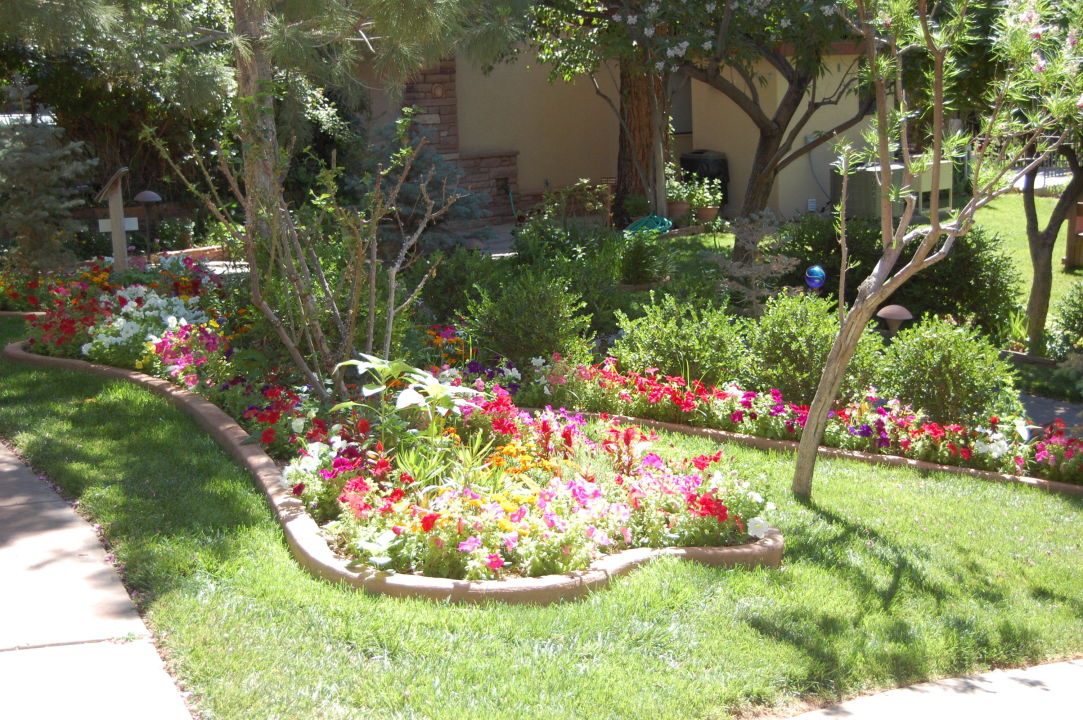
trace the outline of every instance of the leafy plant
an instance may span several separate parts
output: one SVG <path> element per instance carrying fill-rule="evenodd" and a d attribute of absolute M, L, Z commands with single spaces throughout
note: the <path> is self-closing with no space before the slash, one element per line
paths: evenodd
<path fill-rule="evenodd" d="M 1005 252 L 1003 238 L 975 225 L 967 235 L 959 237 L 952 252 L 946 258 L 909 280 L 894 293 L 892 302 L 906 306 L 916 318 L 926 314 L 949 314 L 961 318 L 971 318 L 985 332 L 998 340 L 1009 340 L 1012 316 L 1019 306 L 1020 278 L 1012 258 Z M 818 264 L 825 268 L 829 280 L 822 292 L 835 297 L 840 267 L 840 254 L 836 228 L 831 218 L 808 213 L 783 228 L 781 234 L 785 241 L 781 251 L 786 255 L 798 259 L 797 265 L 782 278 L 785 284 L 803 285 L 803 272 L 809 265 Z M 860 281 L 872 268 L 880 255 L 881 247 L 877 222 L 868 219 L 850 218 L 847 223 L 848 266 L 846 296 L 854 299 Z"/>
<path fill-rule="evenodd" d="M 749 354 L 741 379 L 745 386 L 759 389 L 776 388 L 792 401 L 806 403 L 812 399 L 830 348 L 839 330 L 837 311 L 832 301 L 802 292 L 796 295 L 779 295 L 767 301 L 764 314 L 755 322 L 749 324 L 746 338 Z M 880 339 L 870 326 L 865 331 L 850 363 L 842 390 L 845 395 L 852 395 L 861 391 L 872 382 L 879 359 Z"/>
<path fill-rule="evenodd" d="M 653 293 L 642 317 L 630 318 L 623 312 L 618 312 L 618 322 L 622 335 L 610 352 L 623 368 L 640 371 L 655 367 L 665 375 L 684 377 L 688 380 L 700 380 L 708 384 L 717 384 L 734 379 L 738 370 L 746 361 L 746 349 L 741 333 L 743 323 L 727 313 L 724 307 L 703 306 L 679 300 L 668 294 L 657 297 Z"/>
<path fill-rule="evenodd" d="M 623 254 L 620 260 L 620 278 L 622 283 L 635 284 L 650 283 L 665 279 L 673 269 L 672 257 L 658 232 L 642 232 L 632 234 L 623 250 Z"/>
<path fill-rule="evenodd" d="M 478 298 L 471 300 L 467 310 L 466 328 L 475 346 L 484 353 L 509 359 L 518 367 L 523 367 L 532 358 L 556 352 L 579 360 L 589 358 L 589 345 L 585 337 L 590 325 L 590 316 L 581 313 L 585 306 L 580 295 L 571 289 L 568 280 L 548 272 L 526 269 L 508 277 L 507 281 L 498 288 L 483 291 Z"/>
<path fill-rule="evenodd" d="M 886 394 L 897 396 L 904 402 L 925 410 L 930 419 L 939 422 L 963 423 L 970 422 L 985 423 L 993 415 L 1019 414 L 1022 410 L 1015 387 L 1015 378 L 1010 362 L 1001 359 L 997 348 L 973 326 L 956 324 L 948 320 L 932 316 L 900 332 L 886 350 L 879 374 L 879 386 Z"/>

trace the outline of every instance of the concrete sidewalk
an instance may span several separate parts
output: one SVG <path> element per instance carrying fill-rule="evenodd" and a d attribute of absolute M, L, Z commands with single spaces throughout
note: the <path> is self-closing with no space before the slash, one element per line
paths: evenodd
<path fill-rule="evenodd" d="M 910 686 L 863 697 L 791 718 L 791 720 L 911 720 L 964 720 L 972 718 L 983 720 L 1018 720 L 1022 718 L 1048 718 L 1052 720 L 1075 720 L 1083 718 L 1083 659 L 1012 670 L 1002 670 Z"/>
<path fill-rule="evenodd" d="M 178 689 L 166 671 L 147 630 L 91 527 L 0 443 L 0 588 L 0 717 L 16 720 L 54 720 L 70 718 L 113 720 L 192 720 Z"/>

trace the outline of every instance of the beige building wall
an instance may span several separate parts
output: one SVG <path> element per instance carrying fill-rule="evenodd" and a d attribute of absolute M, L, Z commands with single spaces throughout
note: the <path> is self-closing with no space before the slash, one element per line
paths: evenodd
<path fill-rule="evenodd" d="M 456 63 L 460 153 L 518 150 L 519 189 L 523 193 L 532 193 L 573 183 L 581 177 L 597 181 L 615 175 L 618 145 L 618 121 L 606 102 L 597 95 L 589 80 L 581 79 L 574 83 L 548 83 L 546 68 L 524 58 L 513 64 L 503 64 L 486 75 L 465 57 Z M 616 93 L 607 73 L 598 78 L 604 91 L 616 100 Z"/>
<path fill-rule="evenodd" d="M 732 217 L 743 203 L 759 133 L 753 122 L 724 95 L 703 83 L 693 80 L 693 141 L 696 148 L 716 150 L 726 153 L 730 167 L 730 199 L 724 211 Z M 807 211 L 809 200 L 813 199 L 820 210 L 830 201 L 831 168 L 835 153 L 830 142 L 795 161 L 781 172 L 773 189 L 770 209 L 783 218 L 789 218 Z M 857 97 L 850 95 L 835 106 L 827 106 L 817 111 L 803 132 L 805 136 L 830 129 L 851 115 L 857 105 Z M 818 81 L 818 96 L 831 92 L 851 68 L 852 56 L 829 56 L 826 60 L 827 74 Z M 767 81 L 760 93 L 765 102 L 776 107 L 785 89 L 776 72 L 765 69 Z M 865 123 L 860 123 L 845 134 L 858 144 Z"/>

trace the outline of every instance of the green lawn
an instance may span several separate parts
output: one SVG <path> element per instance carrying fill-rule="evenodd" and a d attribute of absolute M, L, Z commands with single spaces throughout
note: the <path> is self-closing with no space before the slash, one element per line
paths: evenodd
<path fill-rule="evenodd" d="M 1022 194 L 1012 193 L 999 197 L 977 213 L 974 221 L 1000 235 L 1005 241 L 1005 248 L 1014 260 L 1022 279 L 1022 301 L 1025 306 L 1033 275 L 1026 233 Z M 1070 286 L 1083 276 L 1083 270 L 1065 271 L 1061 262 L 1065 255 L 1066 233 L 1063 226 L 1055 244 L 1053 259 L 1053 282 L 1051 294 L 1051 313 L 1055 310 L 1056 303 L 1066 294 Z M 1040 224 L 1044 226 L 1056 202 L 1056 198 L 1038 197 L 1036 203 Z"/>
<path fill-rule="evenodd" d="M 314 579 L 292 562 L 279 528 L 246 476 L 194 424 L 164 401 L 133 386 L 81 374 L 34 369 L 0 360 L 0 436 L 13 441 L 37 469 L 53 478 L 109 535 L 134 587 L 145 593 L 146 614 L 174 668 L 208 718 L 255 720 L 266 718 L 722 718 L 760 706 L 783 706 L 797 698 L 835 698 L 933 677 L 1083 654 L 1083 502 L 1008 485 L 837 461 L 821 461 L 811 505 L 796 504 L 787 495 L 792 456 L 728 447 L 748 475 L 766 475 L 779 509 L 773 520 L 788 537 L 782 570 L 722 570 L 669 560 L 658 561 L 583 602 L 546 607 L 460 606 L 368 596 Z M 667 452 L 701 452 L 709 446 L 704 439 L 663 438 Z M 8 342 L 22 333 L 20 320 L 0 320 L 0 342 Z"/>

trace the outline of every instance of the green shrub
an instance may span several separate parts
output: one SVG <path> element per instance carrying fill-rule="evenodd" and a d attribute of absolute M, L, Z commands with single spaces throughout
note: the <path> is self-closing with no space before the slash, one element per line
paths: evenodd
<path fill-rule="evenodd" d="M 900 332 L 886 350 L 881 368 L 878 386 L 884 395 L 899 397 L 904 402 L 925 410 L 931 420 L 944 423 L 985 423 L 991 415 L 1016 414 L 1022 411 L 1017 395 L 1013 370 L 1009 361 L 1001 359 L 998 349 L 974 327 L 966 325 L 960 326 L 936 317 L 929 317 L 911 327 Z"/>
<path fill-rule="evenodd" d="M 496 285 L 499 277 L 513 262 L 507 259 L 494 259 L 485 253 L 460 247 L 448 253 L 439 266 L 436 273 L 426 284 L 421 293 L 422 304 L 434 322 L 455 324 L 457 315 L 465 311 L 471 296 L 477 296 L 479 289 Z M 430 266 L 427 261 L 412 268 L 407 285 L 413 287 Z"/>
<path fill-rule="evenodd" d="M 590 344 L 585 338 L 590 326 L 590 316 L 581 313 L 585 305 L 580 295 L 571 289 L 568 280 L 550 273 L 527 269 L 508 275 L 502 285 L 494 289 L 482 289 L 478 297 L 469 301 L 466 317 L 466 327 L 472 343 L 484 355 L 506 357 L 521 368 L 533 357 L 546 357 L 555 352 L 579 363 L 590 358 Z"/>
<path fill-rule="evenodd" d="M 620 259 L 620 279 L 622 283 L 639 284 L 656 282 L 665 279 L 673 270 L 673 258 L 658 232 L 641 232 L 633 235 L 625 241 Z"/>
<path fill-rule="evenodd" d="M 973 320 L 983 331 L 1000 341 L 1008 338 L 1012 313 L 1019 305 L 1021 280 L 1012 260 L 1005 250 L 1003 240 L 997 235 L 975 225 L 968 234 L 957 239 L 952 251 L 945 259 L 912 277 L 892 297 L 891 302 L 906 306 L 917 319 L 926 314 L 950 314 L 957 318 Z M 840 251 L 833 218 L 809 214 L 785 227 L 783 232 L 788 238 L 781 253 L 799 260 L 797 267 L 782 280 L 786 284 L 804 286 L 803 273 L 808 266 L 819 263 L 829 276 L 823 292 L 833 297 L 837 293 Z M 847 301 L 853 301 L 859 283 L 869 274 L 881 253 L 879 226 L 874 220 L 856 218 L 848 221 L 848 242 L 850 270 L 847 275 Z M 909 257 L 907 252 L 898 262 L 897 267 L 902 267 Z"/>
<path fill-rule="evenodd" d="M 630 319 L 624 312 L 617 312 L 618 323 L 623 335 L 612 348 L 611 354 L 625 370 L 642 371 L 648 368 L 657 368 L 666 375 L 681 376 L 691 380 L 698 379 L 708 384 L 717 384 L 733 380 L 745 357 L 744 343 L 741 336 L 741 325 L 722 308 L 682 302 L 668 294 L 656 299 L 654 292 L 643 316 Z"/>
<path fill-rule="evenodd" d="M 746 340 L 749 352 L 741 380 L 742 385 L 755 390 L 779 389 L 787 400 L 808 404 L 814 395 L 828 354 L 839 329 L 837 311 L 831 300 L 804 293 L 796 295 L 778 295 L 768 300 L 763 315 L 756 321 L 748 325 Z M 874 381 L 881 343 L 879 336 L 869 327 L 863 335 L 850 363 L 842 389 L 843 396 L 850 396 L 859 392 Z"/>
<path fill-rule="evenodd" d="M 1061 335 L 1066 346 L 1071 347 L 1083 344 L 1083 280 L 1073 283 L 1066 294 L 1055 306 L 1055 325 Z"/>

